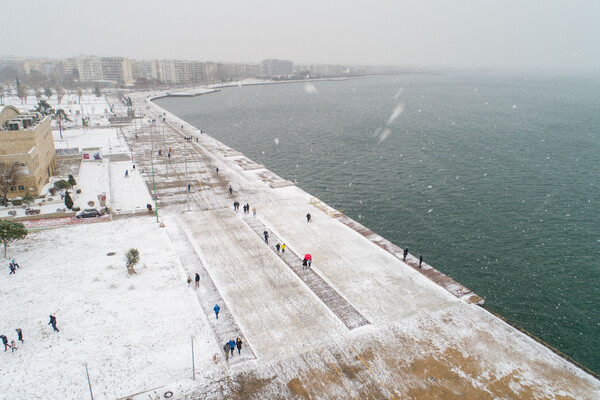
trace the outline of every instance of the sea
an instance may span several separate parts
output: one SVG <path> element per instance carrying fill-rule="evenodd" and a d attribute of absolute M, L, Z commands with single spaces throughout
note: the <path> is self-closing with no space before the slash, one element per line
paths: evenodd
<path fill-rule="evenodd" d="M 157 103 L 220 141 L 237 150 L 379 234 L 427 262 L 486 299 L 484 305 L 599 374 L 600 370 L 600 73 L 575 72 L 485 71 L 426 73 L 262 85 L 235 86 L 200 97 L 159 99 Z"/>

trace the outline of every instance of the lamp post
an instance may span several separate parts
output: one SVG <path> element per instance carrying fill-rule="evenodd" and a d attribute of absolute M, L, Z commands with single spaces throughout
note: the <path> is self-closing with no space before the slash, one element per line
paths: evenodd
<path fill-rule="evenodd" d="M 88 382 L 89 390 L 90 390 L 91 400 L 94 400 L 89 376 L 88 367 L 87 367 L 88 365 L 86 361 L 84 364 L 86 370 L 86 374 Z"/>
<path fill-rule="evenodd" d="M 190 186 L 188 182 L 188 178 L 187 159 L 187 140 L 188 139 L 184 138 L 185 141 L 184 146 L 184 153 L 185 173 L 185 182 L 187 193 L 187 210 L 190 211 L 190 201 L 189 203 L 190 195 Z"/>
<path fill-rule="evenodd" d="M 158 209 L 157 203 L 156 188 L 154 169 L 153 162 L 153 155 L 154 151 L 153 140 L 153 133 L 155 121 L 154 118 L 151 123 L 150 129 L 151 131 L 151 147 L 152 145 L 151 154 L 151 163 L 152 175 L 154 194 L 156 217 L 157 222 L 159 222 Z"/>

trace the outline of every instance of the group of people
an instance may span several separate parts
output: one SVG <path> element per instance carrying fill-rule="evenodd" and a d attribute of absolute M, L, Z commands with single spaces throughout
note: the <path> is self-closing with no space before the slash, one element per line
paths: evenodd
<path fill-rule="evenodd" d="M 420 270 L 422 267 L 423 260 L 423 256 L 421 255 L 419 255 L 419 262 L 418 266 Z M 408 253 L 408 248 L 405 248 L 403 254 L 403 261 L 407 261 L 406 260 Z"/>
<path fill-rule="evenodd" d="M 231 353 L 231 358 L 234 354 L 234 350 L 237 346 L 238 354 L 239 356 L 241 353 L 242 344 L 243 344 L 242 340 L 238 337 L 234 342 L 233 338 L 224 344 L 223 348 L 225 355 L 226 360 L 228 360 L 230 356 L 229 353 Z"/>
<path fill-rule="evenodd" d="M 199 273 L 196 273 L 195 276 L 195 288 L 199 288 L 200 278 L 200 277 Z M 188 275 L 187 280 L 188 287 L 190 287 L 192 280 L 191 276 Z"/>
<path fill-rule="evenodd" d="M 244 206 L 243 204 L 243 212 L 246 213 L 250 213 L 250 210 L 249 205 L 247 202 Z M 234 211 L 238 211 L 240 203 L 237 200 L 233 202 Z"/>
<path fill-rule="evenodd" d="M 6 335 L 0 335 L 0 339 L 1 339 L 6 351 L 10 347 L 12 352 L 13 352 L 18 349 L 17 348 L 15 340 L 13 339 L 9 345 L 8 340 L 8 339 Z M 14 329 L 17 333 L 17 339 L 23 343 L 23 337 L 22 330 L 19 328 Z"/>
<path fill-rule="evenodd" d="M 312 263 L 312 259 L 305 256 L 304 260 L 303 258 L 302 269 L 306 269 L 310 268 Z"/>
<path fill-rule="evenodd" d="M 20 268 L 20 266 L 16 263 L 15 259 L 12 259 L 9 263 L 9 271 L 10 269 L 9 275 L 11 274 L 15 274 L 16 269 Z"/>
<path fill-rule="evenodd" d="M 275 247 L 278 254 L 280 252 L 280 248 L 282 253 L 285 253 L 286 245 L 285 243 L 281 244 L 281 246 L 278 242 Z"/>

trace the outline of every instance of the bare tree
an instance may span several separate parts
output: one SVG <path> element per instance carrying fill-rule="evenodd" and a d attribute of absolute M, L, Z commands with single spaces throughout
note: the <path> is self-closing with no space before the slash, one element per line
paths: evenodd
<path fill-rule="evenodd" d="M 3 205 L 8 205 L 7 195 L 11 187 L 16 185 L 17 182 L 22 175 L 21 169 L 20 165 L 14 163 L 10 164 L 0 163 L 0 194 L 2 194 Z"/>
<path fill-rule="evenodd" d="M 63 121 L 67 121 L 71 122 L 71 121 L 67 116 L 63 109 L 57 109 L 54 114 L 53 119 L 57 120 L 59 125 L 59 132 L 61 139 L 63 138 L 62 133 L 62 123 Z"/>
<path fill-rule="evenodd" d="M 57 87 L 56 86 L 55 91 L 57 98 L 59 106 L 61 103 L 61 101 L 65 94 L 65 90 L 61 87 Z"/>

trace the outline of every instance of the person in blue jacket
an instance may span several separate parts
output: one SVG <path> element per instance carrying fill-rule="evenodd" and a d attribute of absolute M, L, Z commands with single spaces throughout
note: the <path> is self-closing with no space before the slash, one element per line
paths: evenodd
<path fill-rule="evenodd" d="M 231 356 L 233 356 L 234 350 L 236 346 L 236 344 L 234 340 L 232 339 L 227 343 L 229 343 L 231 354 Z"/>
<path fill-rule="evenodd" d="M 218 315 L 220 310 L 220 308 L 217 303 L 214 308 L 214 311 L 216 315 L 216 319 L 218 319 Z"/>

